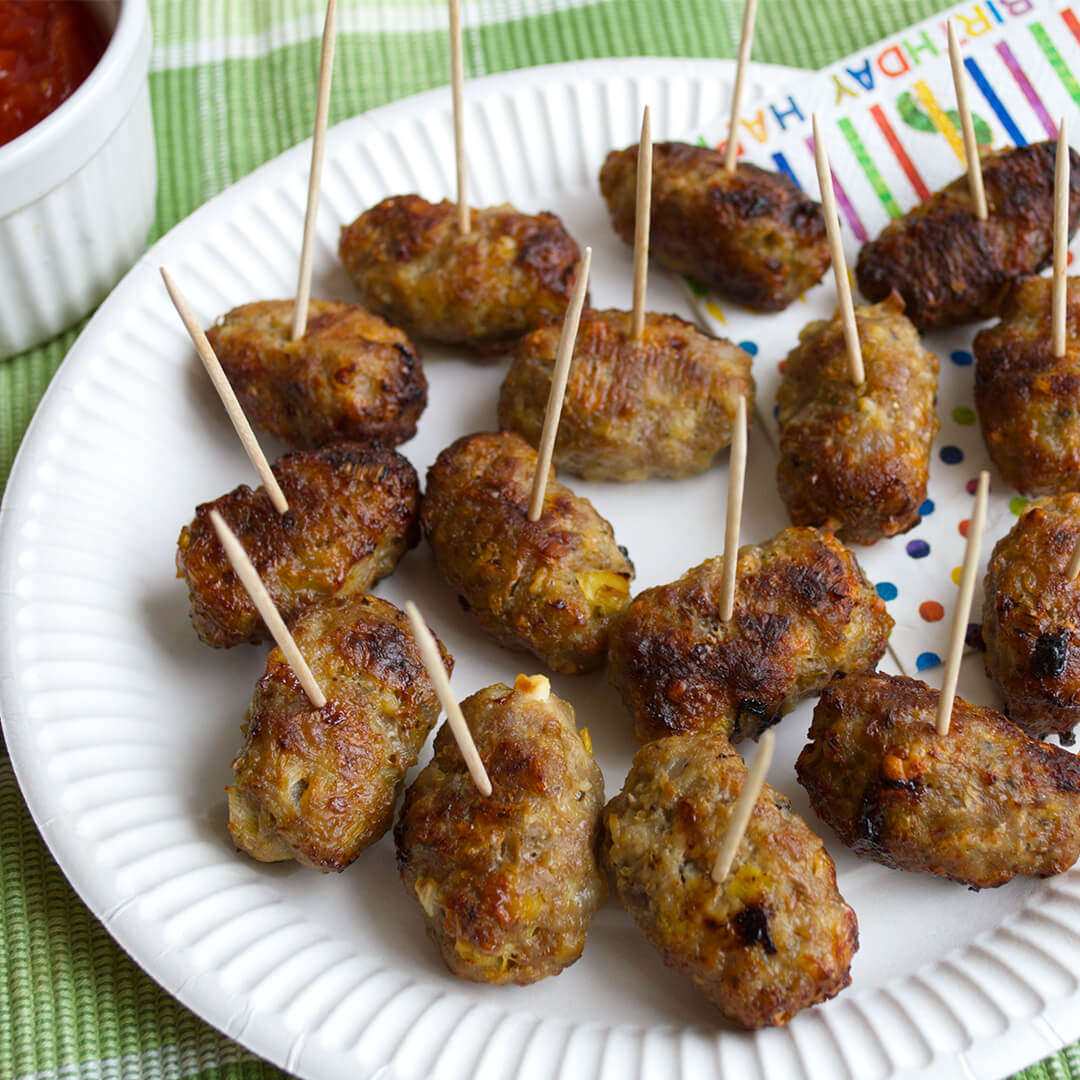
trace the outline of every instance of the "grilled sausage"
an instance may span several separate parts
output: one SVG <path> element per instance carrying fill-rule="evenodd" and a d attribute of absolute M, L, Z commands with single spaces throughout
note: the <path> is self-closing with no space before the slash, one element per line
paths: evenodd
<path fill-rule="evenodd" d="M 754 391 L 750 357 L 728 341 L 706 337 L 684 320 L 668 315 L 647 313 L 642 341 L 632 342 L 630 313 L 589 310 L 582 314 L 568 379 L 553 460 L 557 467 L 590 480 L 636 481 L 650 476 L 681 477 L 707 470 L 718 452 L 731 443 L 738 397 L 746 397 L 748 411 L 752 408 Z M 561 328 L 560 323 L 550 319 L 522 339 L 500 392 L 499 426 L 520 433 L 533 447 L 539 444 Z"/>
<path fill-rule="evenodd" d="M 1080 489 L 1080 278 L 1068 278 L 1066 306 L 1066 353 L 1060 358 L 1053 356 L 1051 333 L 1051 280 L 1032 276 L 1015 284 L 1002 312 L 1002 322 L 976 335 L 973 348 L 976 359 L 975 403 L 990 458 L 1011 485 L 1028 495 L 1061 493 Z"/>
<path fill-rule="evenodd" d="M 835 867 L 823 845 L 781 793 L 764 785 L 725 882 L 718 885 L 710 875 L 748 769 L 723 735 L 700 734 L 657 739 L 638 750 L 623 790 L 604 810 L 605 840 L 601 852 L 623 903 L 650 944 L 659 951 L 665 963 L 687 977 L 731 1022 L 748 1029 L 785 1024 L 801 1009 L 833 997 L 850 983 L 850 961 L 859 944 L 856 915 L 837 890 Z"/>
<path fill-rule="evenodd" d="M 415 194 L 386 198 L 341 231 L 339 254 L 365 305 L 418 336 L 445 343 L 465 345 L 484 352 L 503 351 L 545 315 L 561 315 L 567 309 L 580 251 L 557 216 L 550 213 L 523 215 L 508 205 L 471 211 L 471 232 L 463 238 L 458 229 L 456 205 L 445 200 L 433 205 Z"/>
<path fill-rule="evenodd" d="M 894 289 L 902 295 L 908 316 L 920 330 L 947 327 L 997 315 L 1010 284 L 1020 276 L 1039 272 L 1052 258 L 1053 187 L 1056 140 L 996 152 L 982 158 L 982 173 L 989 214 L 985 222 L 975 216 L 966 173 L 902 216 L 891 221 L 877 239 L 862 246 L 855 275 L 862 294 L 871 301 L 884 300 Z M 1071 173 L 1069 202 L 1070 240 L 1080 217 L 1080 155 L 1070 149 Z"/>
<path fill-rule="evenodd" d="M 686 572 L 678 581 L 638 593 L 611 635 L 609 679 L 619 690 L 632 715 L 639 742 L 676 734 L 714 731 L 735 740 L 756 736 L 780 719 L 800 698 L 820 690 L 836 672 L 850 673 L 872 668 L 883 654 L 893 621 L 851 552 L 830 534 L 808 528 L 787 528 L 762 546 L 747 545 L 739 550 L 734 613 L 728 624 L 719 621 L 722 560 L 715 557 Z"/>
<path fill-rule="evenodd" d="M 441 709 L 404 612 L 373 595 L 356 595 L 325 601 L 300 618 L 292 627 L 293 635 L 328 703 L 320 709 L 313 708 L 279 648 L 271 651 L 245 720 L 245 744 L 233 764 L 235 782 L 229 789 L 230 829 L 235 845 L 260 861 L 294 860 L 319 871 L 341 871 L 391 826 L 395 799 Z M 449 673 L 454 663 L 443 648 L 443 661 Z"/>
<path fill-rule="evenodd" d="M 575 729 L 573 707 L 551 694 L 547 678 L 518 676 L 513 689 L 498 683 L 470 696 L 461 706 L 494 789 L 490 798 L 479 795 L 456 744 L 445 725 L 436 737 L 434 757 L 408 789 L 395 831 L 398 866 L 405 888 L 420 904 L 429 935 L 453 974 L 481 983 L 525 985 L 557 973 L 580 957 L 590 923 L 608 891 L 596 860 L 603 800 L 603 776 Z"/>
<path fill-rule="evenodd" d="M 934 408 L 938 370 L 937 358 L 921 346 L 917 330 L 903 314 L 903 302 L 894 294 L 876 306 L 855 308 L 866 381 L 856 388 L 848 375 L 846 346 L 839 313 L 829 322 L 812 322 L 801 332 L 798 346 L 789 353 L 777 395 L 781 458 L 778 465 L 778 488 L 794 524 L 832 527 L 845 542 L 867 544 L 908 530 L 920 522 L 919 509 L 926 497 L 931 445 L 939 426 Z"/>
<path fill-rule="evenodd" d="M 413 437 L 427 400 L 427 384 L 418 354 L 404 333 L 356 304 L 311 299 L 306 333 L 299 341 L 291 340 L 293 300 L 253 302 L 231 310 L 206 334 L 251 424 L 277 437 L 290 448 L 309 449 L 340 440 L 375 441 L 393 446 Z"/>
<path fill-rule="evenodd" d="M 1070 745 L 1074 740 L 1073 729 L 1080 720 L 1080 580 L 1070 582 L 1064 573 L 1080 537 L 1080 493 L 1041 498 L 1028 505 L 1010 532 L 997 543 L 989 560 L 982 620 L 986 670 L 1005 700 L 1005 714 L 1031 737 L 1043 738 L 1055 733 Z"/>
<path fill-rule="evenodd" d="M 677 142 L 654 144 L 650 239 L 650 253 L 658 263 L 678 273 L 688 275 L 755 311 L 779 311 L 821 280 L 831 263 L 821 205 L 807 198 L 790 178 L 741 161 L 730 174 L 724 167 L 724 156 L 716 150 Z M 618 236 L 632 246 L 634 234 L 638 146 L 609 153 L 600 174 L 600 186 Z"/>
<path fill-rule="evenodd" d="M 815 710 L 808 743 L 799 756 L 795 770 L 816 812 L 856 853 L 893 868 L 932 873 L 975 888 L 997 887 L 1019 874 L 1042 878 L 1065 871 L 1080 855 L 1080 761 L 1066 751 L 1026 736 L 1000 713 L 955 698 L 950 730 L 944 737 L 935 732 L 939 693 L 914 679 L 874 673 L 837 680 L 825 689 Z"/>
<path fill-rule="evenodd" d="M 535 524 L 526 518 L 537 458 L 535 451 L 516 434 L 505 432 L 464 436 L 441 453 L 429 471 L 420 516 L 439 571 L 486 630 L 506 646 L 528 649 L 555 671 L 577 673 L 597 668 L 605 661 L 610 623 L 627 605 L 633 566 L 615 541 L 611 526 L 591 505 L 549 476 L 541 516 Z"/>
<path fill-rule="evenodd" d="M 219 648 L 268 640 L 269 632 L 231 566 L 209 519 L 216 508 L 240 540 L 287 624 L 313 605 L 333 595 L 366 591 L 377 581 L 391 573 L 405 552 L 419 541 L 417 514 L 420 487 L 414 468 L 404 457 L 387 447 L 342 443 L 311 451 L 293 452 L 271 466 L 290 507 L 285 516 L 277 513 L 264 489 L 242 485 L 213 502 L 197 506 L 194 520 L 181 530 L 176 558 L 177 574 L 188 582 L 193 626 L 204 644 Z"/>

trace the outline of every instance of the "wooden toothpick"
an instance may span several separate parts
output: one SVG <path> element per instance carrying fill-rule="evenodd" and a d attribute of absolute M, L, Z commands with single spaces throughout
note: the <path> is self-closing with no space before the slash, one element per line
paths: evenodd
<path fill-rule="evenodd" d="M 960 53 L 959 45 L 952 19 L 947 19 L 948 46 L 958 111 L 960 116 L 967 170 L 972 201 L 979 220 L 987 220 L 988 210 L 982 179 L 981 166 L 972 115 L 967 95 L 967 84 Z"/>
<path fill-rule="evenodd" d="M 738 150 L 738 141 L 737 126 L 745 76 L 752 47 L 754 23 L 756 12 L 757 0 L 746 0 L 744 11 L 742 29 L 737 61 L 737 66 L 732 98 L 729 126 L 724 163 L 724 167 L 727 172 L 732 172 L 735 168 Z"/>
<path fill-rule="evenodd" d="M 969 524 L 961 579 L 953 621 L 942 688 L 940 693 L 937 717 L 937 732 L 940 737 L 946 735 L 949 730 L 961 659 L 966 637 L 968 622 L 975 584 L 987 507 L 990 476 L 986 470 L 980 472 L 973 511 Z"/>
<path fill-rule="evenodd" d="M 451 72 L 455 149 L 459 230 L 463 236 L 470 232 L 470 212 L 467 200 L 465 140 L 464 134 L 463 75 L 462 36 L 460 13 L 460 0 L 449 0 Z"/>
<path fill-rule="evenodd" d="M 541 515 L 549 470 L 553 453 L 568 375 L 581 315 L 588 287 L 588 280 L 591 261 L 591 247 L 587 247 L 578 266 L 577 276 L 560 335 L 540 441 L 528 512 L 528 521 L 537 522 Z"/>
<path fill-rule="evenodd" d="M 726 515 L 725 540 L 721 576 L 720 619 L 725 623 L 733 617 L 739 542 L 747 450 L 747 413 L 745 397 L 740 396 L 737 403 L 736 414 L 729 464 L 729 476 Z"/>
<path fill-rule="evenodd" d="M 210 519 L 231 565 L 248 593 L 314 708 L 321 709 L 327 700 L 242 545 L 217 510 L 210 510 Z"/>
<path fill-rule="evenodd" d="M 728 876 L 739 845 L 746 831 L 772 758 L 775 739 L 773 731 L 766 731 L 762 736 L 754 759 L 749 768 L 739 795 L 732 809 L 729 825 L 712 870 L 713 881 L 717 884 L 722 884 Z"/>
<path fill-rule="evenodd" d="M 423 619 L 416 605 L 409 600 L 405 606 L 421 656 L 447 718 L 452 733 L 460 749 L 471 778 L 482 795 L 488 798 L 492 793 L 492 785 L 450 684 L 436 640 Z"/>
<path fill-rule="evenodd" d="M 652 163 L 652 146 L 650 112 L 646 105 L 643 115 L 637 167 L 636 209 L 633 257 L 633 268 L 634 272 L 631 340 L 635 343 L 640 342 L 644 331 L 647 276 L 650 234 Z"/>
<path fill-rule="evenodd" d="M 1052 303 L 1052 347 L 1054 357 L 1064 357 L 1066 349 L 1066 329 L 1067 271 L 1070 179 L 1070 161 L 1065 119 L 1063 115 L 1059 123 L 1055 171 L 1054 208 L 1054 237 Z"/>
<path fill-rule="evenodd" d="M 232 388 L 206 336 L 188 303 L 166 270 L 162 266 L 161 274 L 169 295 L 224 406 L 237 434 L 273 505 L 278 512 L 284 514 L 288 509 L 288 504 L 279 485 Z"/>
<path fill-rule="evenodd" d="M 816 112 L 813 116 L 813 133 L 816 165 L 836 287 L 848 358 L 850 379 L 856 387 L 866 381 L 846 262 L 844 254 L 831 171 Z"/>
<path fill-rule="evenodd" d="M 327 122 L 335 37 L 336 0 L 328 0 L 322 40 L 316 111 L 306 210 L 296 299 L 293 312 L 292 340 L 299 340 L 305 335 L 309 305 L 316 223 L 319 203 L 325 134 Z"/>

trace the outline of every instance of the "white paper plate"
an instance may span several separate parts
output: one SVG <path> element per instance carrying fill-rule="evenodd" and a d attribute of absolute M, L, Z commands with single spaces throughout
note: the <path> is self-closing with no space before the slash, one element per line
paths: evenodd
<path fill-rule="evenodd" d="M 263 866 L 234 851 L 227 839 L 224 788 L 264 649 L 212 652 L 198 643 L 188 624 L 185 587 L 172 578 L 175 538 L 197 504 L 254 478 L 168 302 L 156 269 L 167 264 L 205 323 L 240 301 L 291 294 L 298 251 L 309 149 L 299 146 L 238 184 L 177 227 L 127 276 L 76 343 L 35 417 L 10 480 L 0 522 L 0 696 L 8 748 L 35 820 L 73 886 L 135 960 L 182 1002 L 251 1050 L 310 1078 L 627 1078 L 1000 1076 L 1080 1036 L 1080 872 L 975 894 L 948 883 L 858 862 L 828 834 L 843 892 L 859 914 L 862 942 L 851 987 L 830 1004 L 803 1012 L 785 1029 L 750 1035 L 729 1030 L 683 980 L 665 968 L 614 901 L 598 914 L 583 959 L 562 975 L 526 989 L 474 987 L 446 974 L 399 882 L 388 837 L 340 876 L 324 877 L 291 865 Z M 595 179 L 606 150 L 635 141 L 642 105 L 651 103 L 658 138 L 701 129 L 724 104 L 730 67 L 726 62 L 642 61 L 568 65 L 479 80 L 468 87 L 472 201 L 559 211 L 578 240 L 594 246 L 593 302 L 626 306 L 630 293 L 629 252 L 611 232 Z M 452 191 L 449 96 L 440 91 L 341 124 L 329 135 L 314 295 L 352 296 L 335 256 L 338 227 L 385 194 L 413 189 L 433 198 Z M 638 565 L 638 588 L 671 579 L 721 547 L 725 478 L 723 468 L 677 484 L 577 485 L 611 521 Z M 378 591 L 398 603 L 414 597 L 459 661 L 453 681 L 460 696 L 539 665 L 493 646 L 465 617 L 421 546 Z M 457 434 L 495 426 L 495 395 L 506 363 L 477 363 L 432 348 L 424 353 L 432 401 L 406 453 L 421 472 Z M 634 749 L 628 716 L 602 675 L 552 680 L 592 733 L 610 794 L 618 790 Z M 785 524 L 769 440 L 754 432 L 743 536 L 763 540 Z M 815 823 L 791 767 L 808 727 L 809 704 L 782 723 L 771 780 Z M 649 305 L 687 313 L 682 284 L 655 272 Z M 969 670 L 964 694 L 986 698 L 986 680 Z M 759 69 L 758 80 L 792 74 Z"/>

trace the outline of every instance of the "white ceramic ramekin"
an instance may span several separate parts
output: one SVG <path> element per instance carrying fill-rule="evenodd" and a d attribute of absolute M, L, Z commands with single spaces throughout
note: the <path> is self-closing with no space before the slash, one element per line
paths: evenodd
<path fill-rule="evenodd" d="M 111 35 L 106 51 L 92 73 L 67 101 L 33 128 L 0 148 L 0 359 L 29 348 L 60 332 L 97 304 L 144 250 L 154 215 L 157 174 L 147 76 L 152 39 L 146 0 L 88 0 Z"/>

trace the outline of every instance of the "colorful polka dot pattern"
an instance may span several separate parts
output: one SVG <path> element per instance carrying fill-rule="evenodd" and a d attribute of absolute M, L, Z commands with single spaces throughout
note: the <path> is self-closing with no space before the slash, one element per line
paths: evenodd
<path fill-rule="evenodd" d="M 919 603 L 917 609 L 920 619 L 927 624 L 937 624 L 944 620 L 946 612 L 944 605 L 938 600 L 928 599 Z M 905 542 L 905 552 L 910 558 L 917 560 L 929 558 L 932 546 L 925 540 L 916 538 Z M 962 405 L 952 409 L 952 421 L 961 427 L 973 427 L 977 419 L 975 412 L 970 406 Z M 878 581 L 875 586 L 878 596 L 885 602 L 891 604 L 899 598 L 900 591 L 894 581 Z M 960 464 L 964 459 L 964 451 L 956 445 L 948 445 L 940 449 L 940 458 L 947 465 Z M 942 660 L 938 653 L 924 650 L 916 659 L 916 669 L 920 672 L 940 664 Z M 919 516 L 924 519 L 936 511 L 934 499 L 926 498 L 919 508 Z M 969 366 L 972 361 L 969 353 L 958 351 L 951 359 L 960 366 Z M 754 357 L 759 351 L 756 343 L 751 341 L 740 341 L 738 346 Z M 968 521 L 964 520 L 957 525 L 960 534 L 966 536 Z M 973 494 L 978 480 L 974 478 L 966 484 L 969 493 Z M 782 373 L 786 366 L 781 359 L 777 366 Z M 959 571 L 959 567 L 953 574 L 954 581 L 958 581 Z M 778 413 L 778 407 L 774 406 L 773 411 L 774 418 Z"/>
<path fill-rule="evenodd" d="M 919 611 L 921 618 L 928 622 L 939 622 L 944 616 L 944 609 L 942 605 L 936 601 L 928 600 L 920 604 Z"/>
<path fill-rule="evenodd" d="M 946 618 L 946 607 L 937 599 L 925 599 L 918 604 L 919 618 L 926 623 L 940 623 Z M 972 426 L 978 421 L 974 410 L 965 404 L 953 408 L 951 414 L 953 422 L 962 427 Z M 914 559 L 926 558 L 931 552 L 930 543 L 921 539 L 907 541 L 905 549 L 908 556 Z M 965 458 L 964 450 L 954 445 L 946 445 L 939 450 L 940 459 L 947 465 L 960 464 Z M 922 672 L 943 662 L 937 652 L 925 651 L 916 656 L 915 664 L 917 671 Z M 981 623 L 969 623 L 965 637 L 966 645 L 982 648 Z M 1014 515 L 1021 515 L 1030 500 L 1016 495 L 1009 501 L 1009 508 Z M 951 353 L 952 362 L 960 366 L 969 366 L 972 361 L 971 354 L 962 349 Z M 895 599 L 899 591 L 893 583 L 878 583 L 878 594 L 884 596 L 881 590 L 884 585 L 888 594 L 887 599 Z M 935 511 L 934 500 L 928 499 L 919 508 L 920 516 L 924 518 Z M 956 527 L 960 536 L 967 537 L 971 519 L 966 517 L 958 521 Z M 973 477 L 964 483 L 967 494 L 974 496 L 979 478 Z M 957 566 L 951 570 L 950 578 L 954 584 L 959 585 L 963 567 Z"/>
<path fill-rule="evenodd" d="M 919 618 L 926 623 L 938 623 L 945 619 L 946 608 L 939 600 L 927 599 L 918 603 Z M 906 542 L 905 551 L 911 559 L 923 559 L 930 555 L 932 546 L 924 539 L 913 539 Z M 957 406 L 952 411 L 952 420 L 960 426 L 973 426 L 977 419 L 974 410 L 967 406 Z M 964 460 L 964 452 L 959 446 L 947 445 L 939 450 L 940 459 L 947 464 L 958 464 Z M 916 657 L 916 669 L 920 672 L 942 663 L 941 657 L 934 651 L 924 651 Z M 880 582 L 876 586 L 879 596 L 888 601 L 895 600 L 900 592 L 892 582 Z M 967 645 L 977 645 L 981 640 L 981 624 L 973 623 L 968 626 L 966 639 Z M 1020 515 L 1030 501 L 1017 495 L 1008 505 L 1014 515 Z M 952 354 L 953 363 L 966 367 L 972 361 L 969 353 L 959 350 Z M 919 507 L 920 517 L 926 517 L 936 510 L 933 499 L 926 499 Z M 957 522 L 957 532 L 966 539 L 971 518 L 964 518 Z M 972 476 L 964 485 L 968 494 L 974 495 L 979 479 Z M 958 585 L 962 574 L 962 567 L 958 566 L 951 571 L 951 580 Z"/>
<path fill-rule="evenodd" d="M 886 605 L 896 624 L 891 643 L 895 659 L 906 673 L 924 678 L 928 669 L 940 664 L 946 655 L 968 532 L 980 470 L 990 466 L 972 395 L 972 375 L 975 365 L 971 328 L 935 334 L 930 343 L 941 361 L 935 405 L 941 428 L 931 450 L 930 473 L 925 497 L 917 503 L 920 523 L 907 533 L 871 547 L 854 547 L 879 600 Z M 796 328 L 781 339 L 754 319 L 724 305 L 729 324 L 726 332 L 712 320 L 713 328 L 753 357 L 764 419 L 773 414 L 786 351 L 797 336 Z M 993 546 L 1029 503 L 998 476 L 979 563 L 984 567 Z M 816 318 L 830 318 L 834 296 L 827 288 L 824 298 L 810 292 L 804 299 Z M 980 572 L 972 618 L 982 604 Z M 769 425 L 769 436 L 775 436 L 775 422 Z"/>

